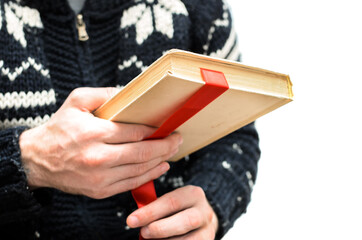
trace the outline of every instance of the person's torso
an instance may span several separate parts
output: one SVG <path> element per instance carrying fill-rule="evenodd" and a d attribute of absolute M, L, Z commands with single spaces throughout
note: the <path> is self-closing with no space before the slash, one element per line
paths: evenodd
<path fill-rule="evenodd" d="M 190 21 L 187 10 L 180 0 L 105 1 L 87 1 L 79 14 L 75 14 L 70 8 L 66 0 L 58 1 L 34 0 L 29 7 L 20 5 L 16 2 L 3 0 L 0 6 L 0 31 L 1 35 L 0 40 L 0 94 L 6 101 L 0 112 L 0 128 L 4 128 L 22 125 L 34 127 L 47 121 L 62 104 L 71 91 L 78 87 L 115 87 L 125 85 L 165 52 L 172 48 L 189 49 L 191 44 L 189 35 Z M 115 239 L 120 236 L 126 240 L 137 235 L 137 230 L 130 230 L 125 223 L 126 218 L 136 207 L 129 193 L 121 194 L 108 199 L 96 200 L 80 196 L 73 196 L 51 189 L 44 213 L 39 222 L 34 223 L 36 227 L 36 236 L 59 239 Z M 89 39 L 82 40 L 85 34 Z"/>

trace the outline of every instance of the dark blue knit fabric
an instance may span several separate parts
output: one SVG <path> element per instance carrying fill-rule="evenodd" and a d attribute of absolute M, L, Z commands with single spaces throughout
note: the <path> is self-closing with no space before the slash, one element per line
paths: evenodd
<path fill-rule="evenodd" d="M 31 192 L 27 185 L 26 175 L 21 165 L 21 154 L 18 143 L 20 134 L 27 128 L 37 126 L 46 122 L 61 105 L 73 89 L 84 86 L 121 86 L 126 84 L 170 48 L 177 48 L 234 60 L 240 60 L 236 39 L 227 5 L 221 0 L 87 0 L 81 13 L 85 22 L 89 40 L 84 42 L 79 41 L 75 22 L 76 17 L 65 0 L 0 0 L 0 239 L 137 239 L 138 230 L 131 230 L 126 226 L 125 218 L 137 208 L 129 192 L 100 200 L 67 194 L 54 189 L 39 189 Z M 260 154 L 258 146 L 258 135 L 252 123 L 209 146 L 172 165 L 171 170 L 155 182 L 159 195 L 188 184 L 197 185 L 202 187 L 219 218 L 220 226 L 217 238 L 221 238 L 246 209 L 256 177 L 257 164 Z"/>

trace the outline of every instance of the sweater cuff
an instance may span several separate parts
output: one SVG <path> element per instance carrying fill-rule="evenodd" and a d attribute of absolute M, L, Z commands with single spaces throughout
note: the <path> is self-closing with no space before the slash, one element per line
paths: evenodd
<path fill-rule="evenodd" d="M 23 127 L 19 127 L 15 128 L 0 130 L 0 224 L 7 223 L 20 220 L 25 221 L 24 216 L 29 218 L 40 210 L 40 206 L 27 185 L 27 180 L 26 175 L 22 166 L 20 149 L 19 144 L 19 135 L 27 128 Z"/>

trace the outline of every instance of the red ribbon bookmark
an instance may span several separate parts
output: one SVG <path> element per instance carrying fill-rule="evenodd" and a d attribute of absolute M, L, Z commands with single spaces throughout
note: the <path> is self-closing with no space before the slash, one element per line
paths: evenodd
<path fill-rule="evenodd" d="M 201 68 L 200 67 L 202 79 L 206 82 L 197 92 L 188 99 L 184 105 L 170 116 L 147 140 L 152 139 L 158 139 L 166 137 L 176 130 L 180 126 L 189 119 L 226 91 L 230 88 L 229 87 L 225 77 L 222 72 Z M 156 191 L 155 190 L 153 181 L 151 181 L 133 190 L 132 189 L 132 193 L 133 197 L 137 204 L 138 208 L 140 208 L 148 204 L 157 199 Z M 144 240 L 140 234 L 139 240 Z"/>

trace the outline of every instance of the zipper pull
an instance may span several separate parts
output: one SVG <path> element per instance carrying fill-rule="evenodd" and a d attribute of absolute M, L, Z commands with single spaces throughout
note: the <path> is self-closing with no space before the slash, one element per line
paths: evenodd
<path fill-rule="evenodd" d="M 82 14 L 78 14 L 77 16 L 77 20 L 76 24 L 78 31 L 78 37 L 80 41 L 87 41 L 89 38 L 88 34 L 86 30 L 86 27 L 85 23 L 83 19 L 83 15 Z"/>

